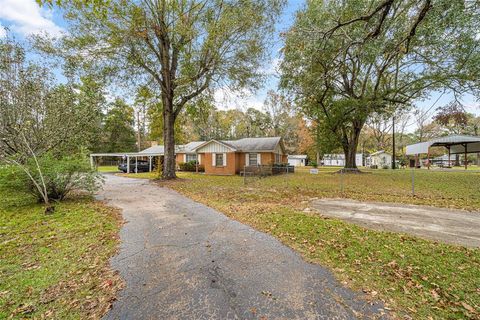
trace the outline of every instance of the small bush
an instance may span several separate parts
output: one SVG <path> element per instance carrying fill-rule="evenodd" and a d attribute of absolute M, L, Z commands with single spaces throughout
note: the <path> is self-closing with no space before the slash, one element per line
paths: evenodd
<path fill-rule="evenodd" d="M 197 170 L 197 162 L 195 161 L 188 161 L 190 162 L 180 163 L 179 166 L 180 170 L 183 171 L 192 172 L 196 172 Z M 205 170 L 204 166 L 200 164 L 198 166 L 198 171 L 200 172 L 204 172 Z"/>
<path fill-rule="evenodd" d="M 313 168 L 317 168 L 318 166 L 317 162 L 315 161 L 311 161 L 310 164 Z"/>
<path fill-rule="evenodd" d="M 82 155 L 77 155 L 68 157 L 56 158 L 50 154 L 46 154 L 39 158 L 38 160 L 46 187 L 49 200 L 62 200 L 72 193 L 80 191 L 92 194 L 99 189 L 103 181 L 102 176 L 97 172 L 91 168 L 86 156 Z M 17 190 L 27 191 L 36 197 L 39 201 L 43 201 L 43 198 L 30 177 L 20 168 L 16 167 L 12 167 L 7 180 L 7 187 L 14 188 Z M 41 178 L 35 164 L 32 158 L 26 166 L 33 177 L 37 182 L 41 182 Z"/>

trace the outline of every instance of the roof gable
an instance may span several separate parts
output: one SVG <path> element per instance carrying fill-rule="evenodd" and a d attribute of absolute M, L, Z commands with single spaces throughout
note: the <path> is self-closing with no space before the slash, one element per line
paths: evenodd
<path fill-rule="evenodd" d="M 220 152 L 233 152 L 238 150 L 235 147 L 224 141 L 221 141 L 213 139 L 211 140 L 203 143 L 199 145 L 193 149 L 195 152 L 201 153 Z"/>

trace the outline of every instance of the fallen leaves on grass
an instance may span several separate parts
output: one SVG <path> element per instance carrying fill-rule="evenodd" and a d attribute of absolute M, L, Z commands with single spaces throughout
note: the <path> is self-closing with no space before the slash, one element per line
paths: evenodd
<path fill-rule="evenodd" d="M 300 252 L 309 261 L 331 267 L 341 282 L 355 289 L 363 289 L 371 299 L 378 299 L 385 302 L 385 310 L 393 310 L 395 315 L 406 319 L 477 318 L 480 301 L 480 280 L 474 270 L 480 270 L 480 250 L 440 244 L 406 235 L 369 230 L 334 219 L 326 218 L 310 212 L 303 212 L 312 198 L 339 196 L 333 175 L 292 175 L 287 185 L 281 176 L 260 180 L 254 184 L 244 186 L 239 177 L 216 177 L 203 175 L 185 174 L 189 182 L 169 182 L 165 185 L 184 194 L 197 201 L 208 205 L 239 221 L 275 236 L 281 241 Z M 419 173 L 418 197 L 410 197 L 407 178 L 400 172 L 390 175 L 380 171 L 370 175 L 356 175 L 345 180 L 345 193 L 352 199 L 434 205 L 464 209 L 480 209 L 480 193 L 470 188 L 479 176 L 449 175 L 447 180 L 440 179 L 443 175 L 425 175 Z"/>
<path fill-rule="evenodd" d="M 122 221 L 119 211 L 88 199 L 77 201 L 68 201 L 58 204 L 56 212 L 47 218 L 28 207 L 24 208 L 22 212 L 10 211 L 0 208 L 0 214 L 8 216 L 7 222 L 11 222 L 12 226 L 6 229 L 8 233 L 2 232 L 0 236 L 16 240 L 2 243 L 10 248 L 2 258 L 2 272 L 9 272 L 5 282 L 0 283 L 0 289 L 9 288 L 0 292 L 0 313 L 14 318 L 66 318 L 99 319 L 108 311 L 117 293 L 123 287 L 123 281 L 117 273 L 110 268 L 109 259 L 116 252 L 119 241 L 118 234 Z M 35 282 L 35 285 L 23 285 L 31 282 Z"/>

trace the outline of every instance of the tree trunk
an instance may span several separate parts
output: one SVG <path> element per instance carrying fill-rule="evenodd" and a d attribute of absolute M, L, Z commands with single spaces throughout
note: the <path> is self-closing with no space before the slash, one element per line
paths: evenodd
<path fill-rule="evenodd" d="M 363 124 L 355 124 L 350 134 L 349 138 L 345 135 L 343 140 L 344 140 L 342 144 L 344 152 L 345 158 L 345 162 L 344 171 L 353 172 L 358 172 L 356 161 L 356 156 L 358 145 L 360 134 Z"/>
<path fill-rule="evenodd" d="M 176 177 L 175 168 L 176 170 L 175 155 L 175 144 L 174 133 L 175 115 L 173 111 L 173 105 L 172 100 L 164 99 L 163 119 L 164 123 L 163 133 L 164 147 L 164 159 L 162 177 L 164 179 L 175 179 Z"/>
<path fill-rule="evenodd" d="M 347 148 L 344 148 L 345 160 L 345 164 L 344 168 L 347 169 L 357 169 L 356 159 L 357 147 L 357 143 L 350 142 L 347 146 Z"/>

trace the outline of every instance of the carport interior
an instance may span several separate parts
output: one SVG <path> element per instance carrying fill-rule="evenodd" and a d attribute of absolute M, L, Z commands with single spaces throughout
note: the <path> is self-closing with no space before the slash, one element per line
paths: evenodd
<path fill-rule="evenodd" d="M 136 172 L 138 171 L 138 164 L 139 160 L 147 160 L 149 164 L 149 172 L 152 171 L 156 160 L 158 165 L 162 163 L 164 155 L 159 153 L 145 153 L 139 152 L 137 153 L 98 153 L 90 154 L 90 163 L 92 168 L 98 167 L 98 163 L 97 159 L 103 157 L 119 158 L 126 162 L 127 166 L 127 173 Z"/>

